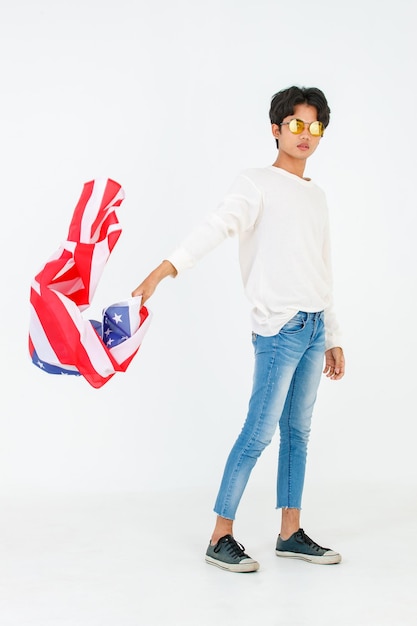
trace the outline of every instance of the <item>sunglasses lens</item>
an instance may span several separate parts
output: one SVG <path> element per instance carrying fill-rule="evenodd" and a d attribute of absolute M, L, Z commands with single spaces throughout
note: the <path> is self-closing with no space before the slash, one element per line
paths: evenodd
<path fill-rule="evenodd" d="M 316 136 L 323 136 L 324 130 L 324 126 L 322 122 L 318 121 L 311 123 L 309 128 L 311 135 Z"/>
<path fill-rule="evenodd" d="M 296 119 L 292 119 L 289 124 L 288 127 L 290 131 L 294 134 L 299 134 L 303 131 L 304 127 L 304 123 L 300 120 Z"/>

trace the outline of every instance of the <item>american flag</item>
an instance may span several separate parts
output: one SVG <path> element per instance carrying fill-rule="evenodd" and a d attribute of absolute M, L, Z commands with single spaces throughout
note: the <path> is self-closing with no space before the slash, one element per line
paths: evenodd
<path fill-rule="evenodd" d="M 150 324 L 152 314 L 141 303 L 141 298 L 130 298 L 107 307 L 103 312 L 102 321 L 84 319 L 82 314 L 90 305 L 105 265 L 121 233 L 116 211 L 124 199 L 124 191 L 118 183 L 110 179 L 98 179 L 85 183 L 72 218 L 67 239 L 49 259 L 32 281 L 30 296 L 29 352 L 33 363 L 46 372 L 57 374 L 82 375 L 94 388 L 101 388 L 116 372 L 125 371 L 138 350 Z"/>

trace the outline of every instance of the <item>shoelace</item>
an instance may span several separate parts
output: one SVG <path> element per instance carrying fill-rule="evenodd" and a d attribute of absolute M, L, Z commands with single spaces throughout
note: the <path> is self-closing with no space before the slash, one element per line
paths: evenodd
<path fill-rule="evenodd" d="M 303 530 L 304 529 L 300 529 L 297 534 L 297 539 L 299 538 L 313 549 L 317 551 L 324 549 L 320 546 L 309 537 L 307 536 Z"/>
<path fill-rule="evenodd" d="M 249 557 L 244 553 L 245 547 L 239 543 L 231 535 L 226 537 L 214 548 L 214 552 L 218 553 L 223 545 L 227 552 L 233 557 Z"/>

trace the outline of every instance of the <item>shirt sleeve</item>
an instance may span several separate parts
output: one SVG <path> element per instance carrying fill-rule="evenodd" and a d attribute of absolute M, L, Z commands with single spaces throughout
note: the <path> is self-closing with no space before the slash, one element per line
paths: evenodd
<path fill-rule="evenodd" d="M 186 269 L 192 268 L 197 262 L 214 249 L 227 238 L 235 236 L 253 228 L 260 215 L 262 204 L 262 194 L 249 177 L 242 173 L 237 177 L 232 186 L 216 210 L 209 213 L 203 223 L 188 235 L 182 242 L 167 258 L 179 273 Z"/>
<path fill-rule="evenodd" d="M 324 250 L 323 252 L 329 275 L 330 291 L 330 301 L 328 305 L 324 310 L 325 336 L 325 349 L 327 350 L 336 347 L 341 347 L 342 335 L 334 308 L 333 295 L 333 279 L 331 255 L 329 224 L 327 222 L 325 237 Z"/>

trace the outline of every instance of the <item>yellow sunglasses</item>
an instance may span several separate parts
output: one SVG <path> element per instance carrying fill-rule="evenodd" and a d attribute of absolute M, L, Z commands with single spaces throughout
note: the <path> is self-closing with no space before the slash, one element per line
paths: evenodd
<path fill-rule="evenodd" d="M 306 126 L 312 136 L 318 137 L 322 137 L 324 133 L 324 126 L 322 122 L 318 121 L 307 123 L 299 119 L 293 119 L 288 122 L 281 122 L 280 126 L 284 125 L 288 125 L 290 132 L 297 135 L 302 133 Z"/>

